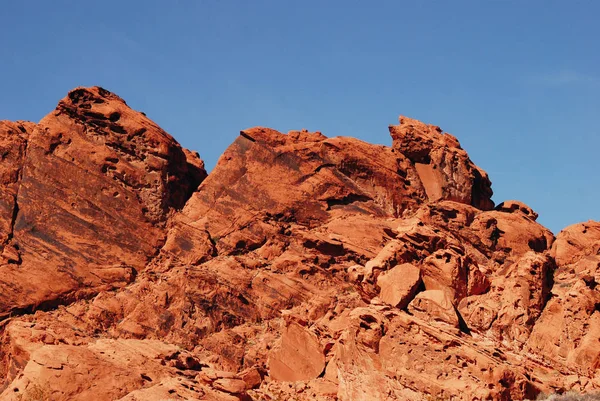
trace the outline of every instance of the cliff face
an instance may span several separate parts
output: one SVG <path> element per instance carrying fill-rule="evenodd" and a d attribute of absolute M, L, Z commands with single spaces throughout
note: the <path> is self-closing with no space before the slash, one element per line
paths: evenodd
<path fill-rule="evenodd" d="M 471 161 L 456 138 L 436 127 L 401 116 L 399 126 L 391 126 L 392 147 L 373 145 L 349 137 L 328 138 L 317 132 L 295 131 L 285 134 L 266 128 L 245 129 L 223 155 L 208 178 L 198 154 L 185 149 L 143 114 L 131 110 L 122 99 L 100 87 L 75 89 L 40 123 L 0 122 L 0 400 L 20 400 L 35 396 L 55 400 L 428 400 L 432 399 L 499 400 L 535 398 L 539 392 L 590 391 L 600 388 L 600 223 L 588 222 L 566 228 L 557 237 L 536 222 L 537 213 L 518 201 L 506 201 L 494 208 L 488 175 Z"/>

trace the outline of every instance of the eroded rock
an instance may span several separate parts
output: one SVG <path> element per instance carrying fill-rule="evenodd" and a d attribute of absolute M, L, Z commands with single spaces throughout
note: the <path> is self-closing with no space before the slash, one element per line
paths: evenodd
<path fill-rule="evenodd" d="M 279 400 L 496 400 L 535 399 L 540 392 L 591 391 L 599 390 L 600 223 L 589 222 L 571 226 L 556 236 L 536 222 L 537 214 L 523 202 L 506 201 L 493 208 L 491 184 L 485 172 L 473 164 L 457 139 L 439 128 L 404 117 L 390 129 L 393 147 L 373 145 L 351 138 L 329 138 L 318 132 L 292 131 L 287 134 L 261 127 L 244 130 L 225 152 L 208 178 L 199 155 L 183 148 L 143 114 L 133 111 L 118 96 L 98 87 L 74 89 L 40 124 L 0 121 L 0 398 L 14 401 L 35 397 L 56 400 Z"/>
<path fill-rule="evenodd" d="M 274 380 L 283 381 L 305 381 L 317 378 L 322 372 L 325 367 L 325 357 L 322 348 L 316 335 L 297 323 L 292 322 L 283 329 L 282 334 L 280 347 L 272 352 L 269 357 L 269 371 L 270 375 Z"/>
<path fill-rule="evenodd" d="M 405 308 L 414 297 L 421 282 L 420 272 L 419 268 L 407 263 L 395 267 L 383 274 L 379 275 L 377 282 L 381 289 L 379 297 L 383 301 L 400 309 Z"/>

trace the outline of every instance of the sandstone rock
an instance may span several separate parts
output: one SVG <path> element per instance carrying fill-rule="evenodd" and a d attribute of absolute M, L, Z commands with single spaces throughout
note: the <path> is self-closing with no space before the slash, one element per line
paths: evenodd
<path fill-rule="evenodd" d="M 540 318 L 535 325 L 527 343 L 529 349 L 541 355 L 546 359 L 559 366 L 564 365 L 581 375 L 589 377 L 594 375 L 600 365 L 600 348 L 598 344 L 600 336 L 598 329 L 598 312 L 595 308 L 600 302 L 600 297 L 597 291 L 589 289 L 583 281 L 579 281 L 557 293 L 557 297 L 550 300 Z"/>
<path fill-rule="evenodd" d="M 377 280 L 377 284 L 381 289 L 379 297 L 383 301 L 391 305 L 400 309 L 405 308 L 415 295 L 421 281 L 420 276 L 420 270 L 413 265 L 406 263 L 395 267 L 379 276 Z"/>
<path fill-rule="evenodd" d="M 600 251 L 600 222 L 590 221 L 585 223 L 581 223 L 570 226 L 561 231 L 558 235 L 555 242 L 552 247 L 552 254 L 559 266 L 571 265 L 584 257 L 598 255 Z"/>
<path fill-rule="evenodd" d="M 521 202 L 513 200 L 508 200 L 510 201 L 505 201 L 496 206 L 495 210 L 496 210 L 508 213 L 514 213 L 518 212 L 521 213 L 535 221 L 537 219 L 538 215 L 535 211 L 525 204 Z"/>
<path fill-rule="evenodd" d="M 156 358 L 172 351 L 173 347 L 157 342 L 126 340 L 100 340 L 85 346 L 59 345 L 46 345 L 32 349 L 31 358 L 23 370 L 21 377 L 13 382 L 0 396 L 4 400 L 18 400 L 19 395 L 39 392 L 58 400 L 83 400 L 87 399 L 108 400 L 118 399 L 130 392 L 142 386 L 144 382 L 153 382 L 168 374 Z M 71 379 L 82 375 L 86 376 L 101 392 L 96 391 L 92 385 L 82 391 L 80 382 Z"/>
<path fill-rule="evenodd" d="M 335 374 L 339 384 L 338 397 L 343 400 L 363 399 L 382 400 L 394 389 L 394 382 L 386 377 L 378 357 L 379 344 L 387 325 L 387 320 L 382 314 L 371 308 L 359 307 L 350 312 L 347 326 L 341 335 L 335 349 L 334 357 L 328 364 L 335 364 Z M 368 375 L 363 372 L 370 372 Z"/>
<path fill-rule="evenodd" d="M 12 238 L 15 219 L 18 212 L 17 197 L 23 162 L 28 138 L 35 125 L 34 123 L 0 121 L 0 153 L 2 162 L 0 169 L 0 242 L 4 248 Z"/>
<path fill-rule="evenodd" d="M 239 399 L 233 396 L 226 398 L 222 398 L 218 395 L 211 392 L 208 388 L 192 383 L 180 378 L 167 378 L 155 384 L 151 383 L 148 387 L 142 388 L 131 392 L 117 401 L 161 401 L 182 398 L 189 401 L 212 400 L 226 400 L 231 401 Z"/>
<path fill-rule="evenodd" d="M 340 211 L 350 214 L 362 214 L 380 216 L 397 216 L 421 202 L 425 197 L 422 186 L 409 180 L 417 172 L 407 159 L 388 148 L 372 145 L 350 138 L 326 138 L 322 136 L 290 136 L 265 128 L 253 128 L 244 131 L 226 151 L 209 177 L 192 197 L 177 220 L 193 229 L 209 233 L 219 253 L 232 253 L 259 248 L 279 230 L 277 223 L 285 222 L 313 226 L 326 222 L 330 216 Z"/>
<path fill-rule="evenodd" d="M 443 322 L 457 328 L 459 327 L 459 320 L 451 298 L 447 292 L 442 290 L 427 290 L 417 294 L 417 295 L 408 306 L 409 313 L 425 320 L 435 322 Z"/>
<path fill-rule="evenodd" d="M 556 267 L 553 259 L 547 255 L 530 251 L 513 264 L 503 271 L 498 271 L 496 276 L 492 282 L 492 288 L 488 293 L 463 299 L 458 308 L 470 328 L 484 332 L 490 328 L 499 341 L 509 342 L 514 341 L 514 346 L 519 348 L 526 342 L 535 323 L 544 309 L 550 297 L 550 293 L 553 283 L 553 274 Z"/>
<path fill-rule="evenodd" d="M 246 389 L 254 389 L 259 387 L 262 381 L 262 377 L 260 373 L 257 369 L 253 367 L 245 371 L 240 373 L 241 378 L 245 383 Z"/>
<path fill-rule="evenodd" d="M 486 173 L 473 164 L 455 137 L 447 133 L 443 133 L 439 127 L 425 124 L 416 120 L 401 116 L 399 120 L 401 125 L 389 127 L 393 142 L 393 148 L 408 157 L 417 170 L 419 178 L 425 187 L 428 198 L 432 201 L 437 201 L 443 199 L 455 201 L 472 205 L 484 210 L 493 208 L 491 184 Z"/>
<path fill-rule="evenodd" d="M 399 254 L 404 250 L 404 244 L 400 241 L 392 240 L 387 243 L 375 257 L 367 262 L 364 267 L 364 273 L 362 281 L 367 282 L 372 282 L 375 276 L 377 276 L 383 271 L 390 269 L 398 263 Z"/>
<path fill-rule="evenodd" d="M 469 227 L 470 231 L 479 237 L 480 242 L 479 247 L 486 248 L 489 255 L 500 264 L 515 262 L 520 257 L 527 252 L 532 251 L 540 253 L 550 249 L 554 240 L 553 234 L 547 229 L 536 222 L 529 216 L 523 213 L 507 213 L 499 211 L 487 211 L 476 216 Z"/>
<path fill-rule="evenodd" d="M 437 127 L 402 117 L 399 125 L 390 128 L 394 146 L 371 145 L 348 137 L 328 138 L 319 132 L 293 131 L 285 134 L 266 128 L 247 128 L 228 148 L 208 178 L 198 154 L 181 148 L 174 139 L 115 95 L 98 87 L 74 89 L 41 123 L 0 122 L 0 338 L 0 398 L 15 401 L 35 397 L 59 401 L 92 399 L 129 401 L 174 399 L 231 400 L 485 400 L 535 399 L 539 393 L 599 390 L 600 223 L 588 222 L 568 227 L 556 237 L 536 221 L 537 213 L 519 201 L 505 201 L 493 210 L 491 185 L 486 173 L 473 164 L 456 139 Z"/>
<path fill-rule="evenodd" d="M 486 346 L 483 341 L 474 341 L 471 337 L 458 335 L 442 330 L 442 326 L 436 329 L 422 321 L 402 313 L 391 321 L 380 343 L 380 361 L 385 372 L 405 387 L 419 389 L 419 394 L 412 399 L 424 400 L 431 399 L 477 399 L 481 400 L 490 399 L 497 400 L 534 399 L 539 391 L 527 377 L 538 377 L 550 374 L 551 370 L 535 365 L 528 366 L 525 370 L 520 362 L 512 365 L 512 358 Z M 482 381 L 488 385 L 481 386 Z M 396 399 L 407 399 L 396 396 Z"/>
<path fill-rule="evenodd" d="M 244 392 L 246 385 L 244 381 L 240 379 L 225 378 L 215 380 L 212 384 L 215 389 L 223 391 L 227 393 L 240 394 Z"/>
<path fill-rule="evenodd" d="M 274 380 L 283 381 L 294 381 L 314 379 L 320 375 L 325 367 L 325 359 L 323 351 L 317 337 L 305 328 L 295 323 L 291 323 L 283 329 L 280 348 L 275 350 L 270 354 L 269 361 L 269 374 Z"/>
<path fill-rule="evenodd" d="M 435 252 L 426 258 L 423 262 L 423 281 L 427 290 L 442 290 L 448 293 L 451 299 L 457 302 L 467 295 L 468 275 L 468 269 L 467 264 L 471 263 L 467 260 L 454 249 L 443 249 Z"/>
<path fill-rule="evenodd" d="M 17 124 L 3 129 L 8 141 L 14 141 L 7 149 L 6 180 L 3 222 L 4 242 L 18 249 L 18 255 L 7 255 L 6 264 L 0 266 L 0 316 L 5 316 L 14 310 L 34 307 L 46 303 L 62 303 L 103 290 L 129 283 L 133 277 L 130 273 L 143 270 L 164 239 L 161 227 L 169 210 L 181 208 L 188 197 L 206 175 L 205 171 L 197 165 L 187 163 L 186 155 L 174 139 L 143 115 L 130 109 L 122 99 L 104 89 L 96 87 L 75 89 L 59 103 L 58 107 L 38 124 Z M 18 188 L 8 182 L 19 179 Z M 105 274 L 105 269 L 113 269 L 110 274 Z"/>
<path fill-rule="evenodd" d="M 571 226 L 560 232 L 551 251 L 556 260 L 557 268 L 553 276 L 552 296 L 535 324 L 527 343 L 529 350 L 540 354 L 547 360 L 558 366 L 563 366 L 580 375 L 589 377 L 594 375 L 600 365 L 600 337 L 599 322 L 600 288 L 596 286 L 600 279 L 600 256 L 596 254 L 600 244 L 600 224 L 596 222 L 588 222 Z"/>

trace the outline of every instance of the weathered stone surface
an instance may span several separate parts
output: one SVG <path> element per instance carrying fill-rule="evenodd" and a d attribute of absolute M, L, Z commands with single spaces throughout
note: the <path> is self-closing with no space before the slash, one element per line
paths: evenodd
<path fill-rule="evenodd" d="M 456 328 L 459 328 L 459 320 L 450 296 L 445 290 L 427 290 L 426 291 L 420 292 L 411 302 L 408 307 L 408 311 L 413 315 L 427 321 L 436 322 L 441 322 L 446 323 Z"/>
<path fill-rule="evenodd" d="M 75 89 L 61 101 L 56 109 L 38 124 L 17 124 L 3 131 L 6 138 L 14 143 L 6 150 L 5 179 L 7 185 L 2 191 L 6 206 L 0 212 L 5 216 L 3 232 L 5 247 L 12 247 L 0 269 L 0 317 L 20 309 L 34 308 L 49 303 L 62 303 L 131 282 L 137 272 L 143 270 L 164 240 L 162 226 L 170 209 L 179 209 L 206 174 L 201 167 L 187 162 L 185 153 L 173 138 L 142 114 L 131 110 L 122 99 L 104 89 L 96 87 Z M 18 179 L 18 185 L 9 183 Z M 7 232 L 6 221 L 11 224 Z"/>
<path fill-rule="evenodd" d="M 554 284 L 551 289 L 551 297 L 535 325 L 527 343 L 529 350 L 540 354 L 550 363 L 562 366 L 578 375 L 586 377 L 596 377 L 600 364 L 600 286 L 600 256 L 597 252 L 600 248 L 600 222 L 589 222 L 572 225 L 560 232 L 552 248 L 551 254 L 556 260 L 557 268 L 553 276 Z M 580 386 L 588 386 L 591 384 L 578 381 Z"/>
<path fill-rule="evenodd" d="M 18 209 L 17 198 L 23 163 L 28 138 L 34 128 L 35 124 L 24 122 L 18 122 L 0 121 L 0 156 L 1 160 L 0 167 L 0 242 L 5 249 L 13 236 L 13 230 Z M 8 246 L 10 255 L 5 255 L 4 263 L 19 263 L 20 257 Z"/>
<path fill-rule="evenodd" d="M 32 400 L 37 393 L 57 399 L 84 400 L 88 399 L 105 400 L 116 400 L 145 385 L 171 376 L 174 372 L 169 373 L 169 369 L 159 363 L 161 359 L 177 351 L 175 347 L 158 341 L 116 340 L 100 340 L 79 346 L 62 344 L 36 344 L 33 337 L 25 346 L 30 355 L 28 363 L 24 366 L 21 377 L 12 382 L 0 396 L 4 400 L 20 400 L 19 396 Z M 80 381 L 66 379 L 84 376 L 93 385 L 83 389 Z"/>
<path fill-rule="evenodd" d="M 428 256 L 423 262 L 423 280 L 426 290 L 441 290 L 447 293 L 451 300 L 459 300 L 463 298 L 467 295 L 468 275 L 468 269 L 467 264 L 473 263 L 466 259 L 455 250 L 451 249 L 441 249 Z"/>
<path fill-rule="evenodd" d="M 393 148 L 406 156 L 415 166 L 419 177 L 425 188 L 428 197 L 432 202 L 444 199 L 469 204 L 484 210 L 493 209 L 491 183 L 486 173 L 473 164 L 455 137 L 447 133 L 443 133 L 439 127 L 423 123 L 401 115 L 398 126 L 390 126 L 390 131 L 393 141 Z"/>
<path fill-rule="evenodd" d="M 425 198 L 424 190 L 413 178 L 417 174 L 408 159 L 386 147 L 372 145 L 350 138 L 326 138 L 318 133 L 308 133 L 284 135 L 274 130 L 263 128 L 252 128 L 243 132 L 221 157 L 215 169 L 190 200 L 175 222 L 174 241 L 183 241 L 180 237 L 187 238 L 187 228 L 207 233 L 214 242 L 217 252 L 230 254 L 259 248 L 277 233 L 280 223 L 293 223 L 313 227 L 325 223 L 332 217 L 344 213 L 394 217 L 414 208 Z M 192 243 L 201 247 L 205 239 L 202 237 Z"/>
<path fill-rule="evenodd" d="M 506 344 L 512 342 L 514 347 L 520 348 L 527 340 L 535 323 L 544 309 L 550 297 L 550 293 L 553 283 L 553 275 L 555 268 L 554 260 L 546 254 L 541 254 L 530 251 L 509 267 L 498 272 L 491 285 L 491 289 L 488 293 L 463 299 L 459 306 L 459 310 L 469 327 L 473 330 L 484 332 L 491 329 L 495 336 Z"/>
<path fill-rule="evenodd" d="M 438 128 L 402 116 L 399 125 L 390 127 L 393 147 L 373 145 L 354 139 L 296 130 L 285 134 L 266 128 L 245 129 L 225 152 L 208 178 L 198 154 L 181 148 L 173 138 L 114 94 L 100 88 L 77 88 L 58 104 L 58 108 L 39 123 L 0 123 L 0 399 L 103 400 L 131 401 L 177 399 L 200 400 L 494 400 L 535 399 L 540 392 L 593 391 L 600 389 L 600 286 L 600 223 L 588 222 L 569 227 L 556 236 L 536 222 L 537 214 L 523 202 L 506 201 L 493 208 L 491 185 L 486 173 L 473 164 L 456 139 Z"/>
<path fill-rule="evenodd" d="M 496 210 L 508 213 L 521 213 L 535 221 L 537 219 L 538 215 L 535 211 L 525 204 L 519 201 L 509 200 L 510 201 L 505 201 L 496 206 L 495 210 Z"/>
<path fill-rule="evenodd" d="M 281 343 L 279 348 L 272 351 L 269 357 L 269 369 L 270 375 L 274 380 L 283 381 L 292 381 L 309 380 L 317 378 L 322 372 L 325 367 L 325 357 L 321 346 L 316 336 L 305 328 L 296 323 L 291 323 L 284 328 L 282 332 Z"/>
<path fill-rule="evenodd" d="M 511 263 L 517 260 L 526 252 L 533 251 L 540 253 L 550 249 L 554 240 L 553 234 L 530 217 L 522 213 L 507 213 L 499 211 L 488 211 L 477 215 L 474 219 L 469 228 L 479 239 L 479 246 L 485 248 L 495 261 L 501 264 Z"/>
<path fill-rule="evenodd" d="M 385 273 L 378 276 L 377 283 L 381 289 L 379 297 L 383 301 L 395 307 L 402 309 L 406 307 L 416 294 L 419 285 L 421 281 L 419 268 L 407 263 L 395 267 Z"/>
<path fill-rule="evenodd" d="M 575 264 L 582 259 L 588 257 L 594 257 L 600 254 L 600 222 L 590 221 L 573 225 L 566 228 L 559 233 L 555 242 L 552 247 L 552 255 L 556 260 L 557 264 L 562 267 Z"/>

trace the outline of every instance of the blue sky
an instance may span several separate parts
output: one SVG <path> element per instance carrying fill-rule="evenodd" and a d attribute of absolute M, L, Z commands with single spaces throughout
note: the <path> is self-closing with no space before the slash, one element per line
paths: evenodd
<path fill-rule="evenodd" d="M 524 201 L 540 214 L 539 221 L 555 232 L 570 224 L 591 219 L 600 220 L 598 167 L 600 92 L 600 1 L 515 0 L 431 1 L 283 1 L 279 0 L 115 1 L 39 1 L 5 2 L 1 9 L 0 42 L 3 54 L 0 70 L 0 119 L 39 121 L 72 87 L 100 85 L 122 96 L 131 107 L 145 112 L 186 147 L 199 151 L 209 170 L 242 128 L 261 125 L 284 131 L 304 128 L 321 131 L 328 136 L 354 136 L 373 143 L 392 144 L 387 129 L 402 114 L 432 123 L 457 136 L 474 161 L 491 175 L 496 203 L 510 198 Z"/>

